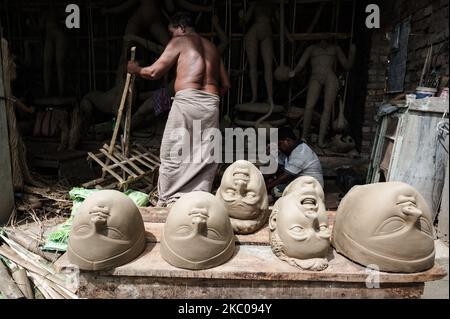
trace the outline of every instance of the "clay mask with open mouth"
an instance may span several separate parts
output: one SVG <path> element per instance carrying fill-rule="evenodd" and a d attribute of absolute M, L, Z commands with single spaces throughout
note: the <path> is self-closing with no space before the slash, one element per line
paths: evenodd
<path fill-rule="evenodd" d="M 229 215 L 235 232 L 239 234 L 246 234 L 255 232 L 259 229 L 267 222 L 268 214 L 268 198 L 266 189 L 264 179 L 261 173 L 252 163 L 240 159 L 228 167 L 225 171 L 219 188 L 217 191 L 216 196 L 223 201 Z"/>
<path fill-rule="evenodd" d="M 318 213 L 319 205 L 316 197 L 312 194 L 306 194 L 301 196 L 299 200 L 300 204 L 304 210 L 304 214 L 308 217 L 313 219 L 318 217 Z"/>
<path fill-rule="evenodd" d="M 211 194 L 204 192 L 194 192 L 183 195 L 175 204 L 170 212 L 165 223 L 161 241 L 161 253 L 164 259 L 174 266 L 181 268 L 197 270 L 209 268 L 217 266 L 227 261 L 233 255 L 235 246 L 234 239 L 234 235 L 231 224 L 223 203 L 217 198 Z"/>
<path fill-rule="evenodd" d="M 405 183 L 397 182 L 387 182 L 354 187 L 342 200 L 337 212 L 333 233 L 333 245 L 338 252 L 352 260 L 365 266 L 376 265 L 381 271 L 398 272 L 417 272 L 427 270 L 433 266 L 435 254 L 431 213 L 423 197 L 413 188 Z"/>
<path fill-rule="evenodd" d="M 128 263 L 139 255 L 145 248 L 145 230 L 143 221 L 138 208 L 130 198 L 120 192 L 111 190 L 105 190 L 96 192 L 89 196 L 78 209 L 78 212 L 73 222 L 69 238 L 68 251 L 68 256 L 70 261 L 85 270 L 100 270 L 112 268 Z"/>
<path fill-rule="evenodd" d="M 275 203 L 272 214 L 269 221 L 270 230 L 275 233 L 284 246 L 283 250 L 286 255 L 292 258 L 300 259 L 325 258 L 329 252 L 330 244 L 330 232 L 322 232 L 319 225 L 318 212 L 318 204 L 314 202 L 311 195 L 303 196 L 303 200 L 299 200 L 297 193 L 292 193 L 282 197 Z"/>

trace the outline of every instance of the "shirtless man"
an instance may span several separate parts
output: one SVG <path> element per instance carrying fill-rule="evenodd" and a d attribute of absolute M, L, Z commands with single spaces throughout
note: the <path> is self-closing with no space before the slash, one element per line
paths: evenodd
<path fill-rule="evenodd" d="M 218 128 L 219 122 L 219 94 L 225 94 L 230 86 L 229 77 L 219 53 L 214 44 L 198 35 L 194 29 L 192 20 L 187 13 L 177 13 L 171 20 L 169 27 L 172 38 L 160 57 L 153 65 L 143 68 L 133 61 L 128 63 L 128 72 L 150 80 L 156 80 L 162 78 L 176 63 L 175 95 L 166 125 L 162 141 L 160 154 L 161 164 L 159 171 L 158 190 L 158 206 L 170 206 L 183 194 L 194 191 L 203 191 L 210 192 L 217 169 L 218 164 L 213 162 L 211 151 L 211 139 L 205 138 L 210 128 Z M 193 136 L 194 121 L 201 121 L 201 137 Z M 179 154 L 179 150 L 186 150 L 186 144 L 190 144 L 188 154 Z"/>
<path fill-rule="evenodd" d="M 349 70 L 352 67 L 356 50 L 354 45 L 352 45 L 350 51 L 348 59 L 339 47 L 324 40 L 318 44 L 314 44 L 307 48 L 294 70 L 290 73 L 290 77 L 293 77 L 305 67 L 308 61 L 310 61 L 312 72 L 307 95 L 307 99 L 303 121 L 303 131 L 302 138 L 308 140 L 309 131 L 314 109 L 323 87 L 324 89 L 324 106 L 321 117 L 318 147 L 325 147 L 325 139 L 332 111 L 338 91 L 339 85 L 338 79 L 335 73 L 335 69 L 336 61 L 339 61 L 345 70 Z"/>
<path fill-rule="evenodd" d="M 108 9 L 104 8 L 100 11 L 104 14 L 118 14 L 134 6 L 139 5 L 139 6 L 128 22 L 125 31 L 125 36 L 130 36 L 149 35 L 160 44 L 165 45 L 167 44 L 170 38 L 164 25 L 163 18 L 164 17 L 163 10 L 166 9 L 170 12 L 174 12 L 174 4 L 178 5 L 186 10 L 207 12 L 212 10 L 212 6 L 204 6 L 193 4 L 188 1 L 182 0 L 166 0 L 162 1 L 158 0 L 128 0 L 123 2 L 119 5 Z M 116 84 L 121 83 L 125 70 L 127 53 L 129 48 L 129 44 L 126 37 L 125 37 L 117 73 Z"/>

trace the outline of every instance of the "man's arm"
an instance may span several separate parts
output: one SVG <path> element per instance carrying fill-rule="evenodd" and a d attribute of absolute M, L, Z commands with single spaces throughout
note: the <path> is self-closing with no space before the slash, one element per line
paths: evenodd
<path fill-rule="evenodd" d="M 180 39 L 174 38 L 168 44 L 162 54 L 156 62 L 150 66 L 141 68 L 137 63 L 129 61 L 128 66 L 128 71 L 129 73 L 138 75 L 146 79 L 153 80 L 157 80 L 164 76 L 177 61 L 180 53 L 179 46 L 180 48 Z"/>
<path fill-rule="evenodd" d="M 221 90 L 221 94 L 224 95 L 226 94 L 231 86 L 229 76 L 224 64 L 222 60 L 220 62 L 220 74 Z"/>
<path fill-rule="evenodd" d="M 267 183 L 266 187 L 269 192 L 275 187 L 278 185 L 282 184 L 286 184 L 292 181 L 295 177 L 295 176 L 290 174 L 285 171 L 283 171 L 278 177 L 272 180 Z"/>

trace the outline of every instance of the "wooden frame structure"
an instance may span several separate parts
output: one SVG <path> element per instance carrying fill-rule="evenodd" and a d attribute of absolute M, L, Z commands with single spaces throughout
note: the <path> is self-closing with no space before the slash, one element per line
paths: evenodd
<path fill-rule="evenodd" d="M 126 190 L 131 184 L 141 180 L 146 180 L 151 184 L 150 176 L 160 167 L 160 159 L 150 151 L 140 145 L 136 144 L 131 145 L 129 157 L 125 157 L 120 146 L 116 145 L 113 152 L 109 153 L 110 147 L 106 144 L 100 149 L 100 153 L 95 154 L 88 152 L 88 160 L 94 161 L 101 166 L 104 173 L 102 177 L 86 183 L 81 186 L 88 188 L 98 186 L 105 188 L 116 188 Z"/>

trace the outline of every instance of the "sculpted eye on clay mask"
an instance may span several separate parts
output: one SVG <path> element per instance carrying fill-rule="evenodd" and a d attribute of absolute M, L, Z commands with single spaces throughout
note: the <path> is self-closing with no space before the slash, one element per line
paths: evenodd
<path fill-rule="evenodd" d="M 338 209 L 333 230 L 333 245 L 339 253 L 356 262 L 365 266 L 376 265 L 381 271 L 410 273 L 423 271 L 433 267 L 435 254 L 433 235 L 432 216 L 426 202 L 419 192 L 409 185 L 401 182 L 387 182 L 353 187 L 341 202 Z"/>
<path fill-rule="evenodd" d="M 268 198 L 264 179 L 260 171 L 250 162 L 243 160 L 238 160 L 226 169 L 222 178 L 221 184 L 215 195 L 222 200 L 230 217 L 234 232 L 238 234 L 247 234 L 255 232 L 266 224 L 268 216 Z"/>
<path fill-rule="evenodd" d="M 69 237 L 68 252 L 69 261 L 84 270 L 101 270 L 118 267 L 130 262 L 142 253 L 145 248 L 145 230 L 143 221 L 138 208 L 130 198 L 119 191 L 111 190 L 104 190 L 93 193 L 85 200 L 78 209 L 78 212 L 74 219 Z"/>
<path fill-rule="evenodd" d="M 169 263 L 176 267 L 195 270 L 210 268 L 217 266 L 224 263 L 231 258 L 234 253 L 235 244 L 233 230 L 228 215 L 222 202 L 212 194 L 204 192 L 193 192 L 184 195 L 175 203 L 170 212 L 165 223 L 161 241 L 161 253 L 163 258 Z"/>

